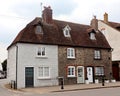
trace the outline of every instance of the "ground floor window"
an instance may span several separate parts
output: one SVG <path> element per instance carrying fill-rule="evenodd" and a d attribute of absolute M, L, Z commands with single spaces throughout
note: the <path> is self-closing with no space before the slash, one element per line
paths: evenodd
<path fill-rule="evenodd" d="M 38 77 L 41 78 L 50 78 L 50 68 L 48 67 L 38 67 Z"/>
<path fill-rule="evenodd" d="M 67 76 L 70 77 L 75 77 L 75 66 L 68 66 L 68 72 Z"/>
<path fill-rule="evenodd" d="M 100 76 L 100 75 L 104 75 L 104 67 L 95 67 L 95 75 Z"/>

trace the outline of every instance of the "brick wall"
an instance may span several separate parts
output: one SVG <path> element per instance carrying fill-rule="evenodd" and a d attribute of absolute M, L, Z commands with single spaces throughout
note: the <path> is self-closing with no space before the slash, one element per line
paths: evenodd
<path fill-rule="evenodd" d="M 60 77 L 64 77 L 64 84 L 76 84 L 77 82 L 77 75 L 76 73 L 76 77 L 67 77 L 67 68 L 68 66 L 72 66 L 72 65 L 76 67 L 77 70 L 77 66 L 84 66 L 85 70 L 87 66 L 92 66 L 94 69 L 94 66 L 104 66 L 105 72 L 106 77 L 109 77 L 110 75 L 111 70 L 112 72 L 111 65 L 111 52 L 107 50 L 103 49 L 99 50 L 101 51 L 101 58 L 102 56 L 101 60 L 95 60 L 94 57 L 94 50 L 96 49 L 88 48 L 83 48 L 75 47 L 75 51 L 76 55 L 75 53 L 76 58 L 74 59 L 68 59 L 67 56 L 67 48 L 71 48 L 73 47 L 59 46 L 58 51 L 59 52 L 58 55 L 59 53 L 58 58 L 59 60 L 58 61 L 59 75 Z M 86 75 L 86 70 L 85 72 L 85 77 Z"/>

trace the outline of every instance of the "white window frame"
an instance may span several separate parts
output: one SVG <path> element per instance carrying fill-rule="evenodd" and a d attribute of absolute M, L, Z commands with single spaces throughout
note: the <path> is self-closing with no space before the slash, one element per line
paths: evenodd
<path fill-rule="evenodd" d="M 75 58 L 75 49 L 73 48 L 67 48 L 67 58 Z"/>
<path fill-rule="evenodd" d="M 65 28 L 63 30 L 64 36 L 67 37 L 71 37 L 70 34 L 71 27 L 70 29 L 69 25 L 65 26 Z"/>
<path fill-rule="evenodd" d="M 46 48 L 44 47 L 38 47 L 37 52 L 37 57 L 46 57 Z"/>
<path fill-rule="evenodd" d="M 39 25 L 37 25 L 35 31 L 36 34 L 42 34 L 43 32 L 42 31 L 42 27 Z"/>
<path fill-rule="evenodd" d="M 91 32 L 90 35 L 90 39 L 92 40 L 96 40 L 95 35 L 95 33 Z"/>
<path fill-rule="evenodd" d="M 98 66 L 100 67 L 95 67 L 95 75 L 98 76 L 103 76 L 104 74 L 104 67 L 102 67 Z"/>
<path fill-rule="evenodd" d="M 67 77 L 75 77 L 75 66 L 68 66 L 67 73 Z"/>
<path fill-rule="evenodd" d="M 50 79 L 50 67 L 38 67 L 38 79 Z M 49 75 L 44 75 L 46 74 L 45 69 L 48 68 L 48 73 L 47 74 Z M 41 72 L 40 68 L 42 68 L 42 72 L 40 76 L 40 70 Z"/>
<path fill-rule="evenodd" d="M 101 51 L 99 50 L 94 50 L 94 59 L 101 59 Z"/>

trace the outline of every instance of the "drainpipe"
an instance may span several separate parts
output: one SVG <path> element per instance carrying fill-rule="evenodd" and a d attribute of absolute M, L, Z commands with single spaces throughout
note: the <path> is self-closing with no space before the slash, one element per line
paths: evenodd
<path fill-rule="evenodd" d="M 18 67 L 17 69 L 18 65 L 18 46 L 16 44 L 16 88 L 14 89 L 17 89 L 17 79 L 18 75 L 17 77 L 17 73 L 18 69 L 17 71 Z"/>

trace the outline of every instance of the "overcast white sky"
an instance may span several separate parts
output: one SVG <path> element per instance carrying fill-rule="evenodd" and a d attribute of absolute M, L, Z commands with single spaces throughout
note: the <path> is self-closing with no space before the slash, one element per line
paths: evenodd
<path fill-rule="evenodd" d="M 40 7 L 41 1 L 43 6 L 48 6 L 50 5 L 53 10 L 53 18 L 56 19 L 74 22 L 82 24 L 89 24 L 91 19 L 93 18 L 93 15 L 96 15 L 98 19 L 103 19 L 103 15 L 106 11 L 109 15 L 109 20 L 115 22 L 120 22 L 120 0 L 2 0 L 0 3 L 0 62 L 4 62 L 2 61 L 7 58 L 7 53 L 6 49 L 14 39 L 19 32 L 21 30 L 31 21 L 36 17 L 41 17 L 41 5 Z"/>

